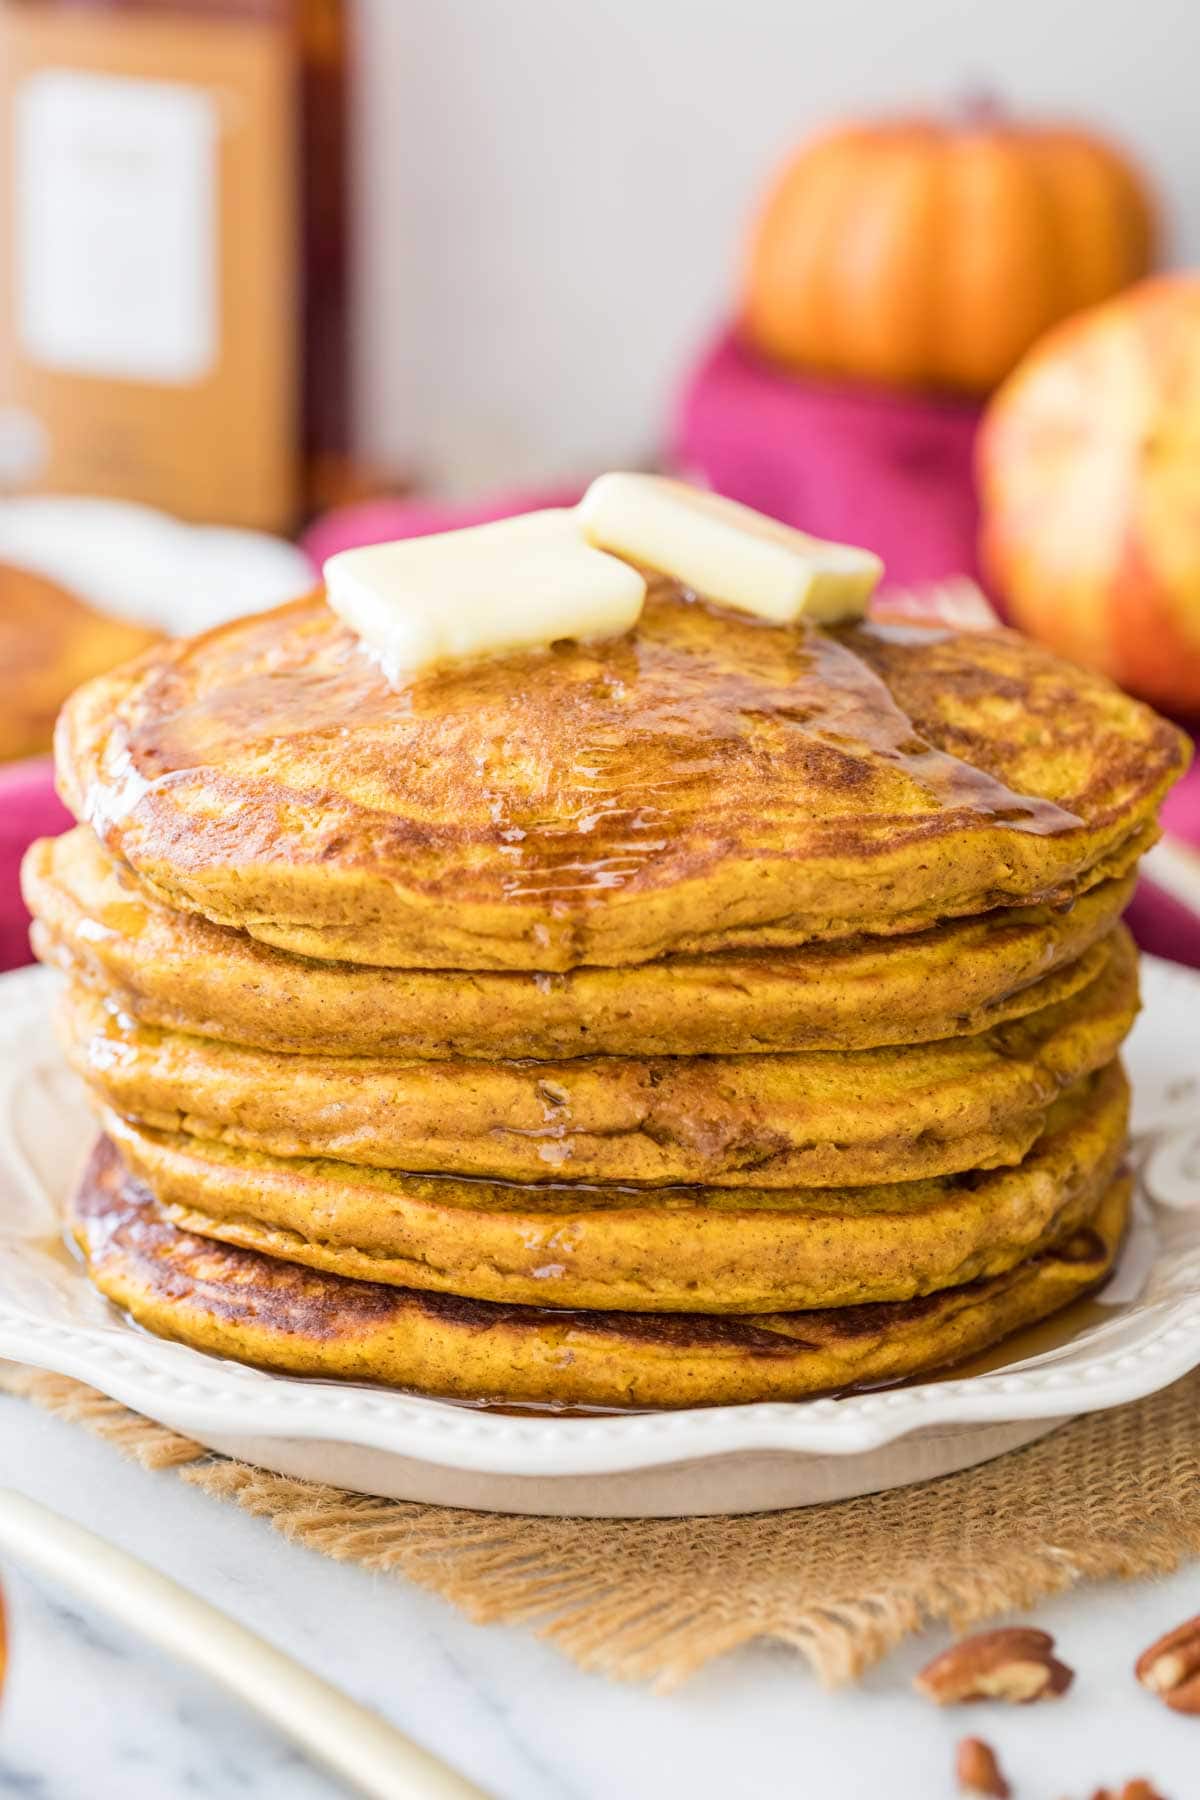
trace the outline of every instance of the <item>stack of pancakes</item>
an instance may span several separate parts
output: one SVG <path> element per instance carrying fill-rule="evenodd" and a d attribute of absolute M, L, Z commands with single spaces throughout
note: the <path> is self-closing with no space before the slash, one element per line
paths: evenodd
<path fill-rule="evenodd" d="M 939 1369 L 1060 1308 L 1106 1278 L 1127 1222 L 1127 1087 L 1117 1056 L 1137 1009 L 1136 957 L 1120 919 L 1161 798 L 1187 756 L 1178 731 L 1109 686 L 1011 634 L 872 621 L 830 629 L 763 626 L 657 582 L 633 634 L 439 671 L 397 692 L 318 597 L 154 651 L 75 695 L 58 730 L 59 784 L 80 828 L 31 851 L 25 875 L 39 956 L 66 971 L 64 1042 L 98 1105 L 104 1135 L 73 1200 L 71 1225 L 100 1289 L 153 1331 L 272 1369 L 369 1379 L 471 1400 L 609 1407 L 787 1399 Z"/>

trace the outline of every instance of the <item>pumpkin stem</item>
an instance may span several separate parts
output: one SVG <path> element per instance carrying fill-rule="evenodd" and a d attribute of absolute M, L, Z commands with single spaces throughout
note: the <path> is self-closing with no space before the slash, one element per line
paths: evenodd
<path fill-rule="evenodd" d="M 1008 112 L 999 90 L 982 81 L 968 86 L 961 93 L 957 107 L 958 116 L 965 125 L 972 127 L 993 127 L 1005 123 L 1008 117 Z"/>

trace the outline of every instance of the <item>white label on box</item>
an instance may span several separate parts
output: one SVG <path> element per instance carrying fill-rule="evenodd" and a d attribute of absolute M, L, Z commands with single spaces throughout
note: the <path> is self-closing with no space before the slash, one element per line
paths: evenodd
<path fill-rule="evenodd" d="M 52 370 L 184 386 L 204 379 L 216 362 L 218 334 L 217 255 L 217 106 L 210 92 L 187 84 L 127 78 L 68 69 L 51 69 L 28 77 L 17 91 L 15 109 L 15 299 L 19 337 L 26 358 Z"/>

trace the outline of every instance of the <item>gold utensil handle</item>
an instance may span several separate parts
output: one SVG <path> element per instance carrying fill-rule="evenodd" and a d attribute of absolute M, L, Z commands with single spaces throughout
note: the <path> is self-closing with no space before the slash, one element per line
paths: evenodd
<path fill-rule="evenodd" d="M 0 1551 L 65 1587 L 115 1617 L 165 1651 L 203 1671 L 364 1794 L 379 1800 L 488 1800 L 481 1790 L 410 1740 L 374 1712 L 357 1703 L 187 1589 L 93 1533 L 14 1490 L 0 1489 Z"/>

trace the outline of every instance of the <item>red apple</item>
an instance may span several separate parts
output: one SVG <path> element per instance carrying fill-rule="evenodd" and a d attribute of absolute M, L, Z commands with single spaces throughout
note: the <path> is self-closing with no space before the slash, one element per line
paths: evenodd
<path fill-rule="evenodd" d="M 983 564 L 1016 624 L 1070 658 L 1101 670 L 1143 697 L 1175 712 L 1200 712 L 1200 275 L 1182 274 L 1145 282 L 1057 327 L 1030 351 L 994 398 L 985 416 L 979 443 Z"/>

